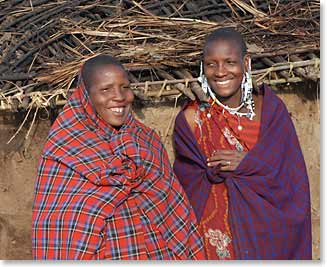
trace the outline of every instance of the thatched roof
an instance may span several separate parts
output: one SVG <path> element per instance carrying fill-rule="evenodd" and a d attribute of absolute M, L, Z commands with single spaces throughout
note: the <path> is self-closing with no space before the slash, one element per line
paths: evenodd
<path fill-rule="evenodd" d="M 190 86 L 197 87 L 196 80 L 203 41 L 205 36 L 214 29 L 224 26 L 236 27 L 245 36 L 251 54 L 253 74 L 257 83 L 265 82 L 274 85 L 305 81 L 306 80 L 318 81 L 320 77 L 320 1 L 253 0 L 243 1 L 236 0 L 184 1 L 175 0 L 155 1 L 113 1 L 104 0 L 92 1 L 51 1 L 47 0 L 25 1 L 18 0 L 8 1 L 0 1 L 0 44 L 1 48 L 0 69 L 0 109 L 30 108 L 34 106 L 42 107 L 64 103 L 68 90 L 74 86 L 81 63 L 90 57 L 100 53 L 109 53 L 119 58 L 129 71 L 135 94 L 141 99 L 175 97 L 181 93 L 193 98 Z"/>

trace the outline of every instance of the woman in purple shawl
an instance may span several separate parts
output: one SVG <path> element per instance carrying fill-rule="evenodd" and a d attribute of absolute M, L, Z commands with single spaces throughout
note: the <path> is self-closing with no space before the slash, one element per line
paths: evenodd
<path fill-rule="evenodd" d="M 197 99 L 186 104 L 176 118 L 174 133 L 174 142 L 176 154 L 174 169 L 189 198 L 197 216 L 208 259 L 264 259 L 269 260 L 312 259 L 312 246 L 309 184 L 305 164 L 293 123 L 283 102 L 265 84 L 254 91 L 251 80 L 251 63 L 246 46 L 241 34 L 230 28 L 223 28 L 215 31 L 209 35 L 204 45 L 203 58 L 199 80 L 203 90 L 209 100 L 205 102 Z"/>

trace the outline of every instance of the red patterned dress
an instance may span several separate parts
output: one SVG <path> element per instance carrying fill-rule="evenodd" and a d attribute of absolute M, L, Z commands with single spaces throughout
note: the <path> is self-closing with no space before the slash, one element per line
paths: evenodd
<path fill-rule="evenodd" d="M 215 104 L 208 108 L 195 103 L 188 107 L 195 109 L 195 136 L 200 147 L 206 156 L 210 157 L 215 150 L 224 149 L 236 149 L 228 139 L 237 139 L 239 143 L 243 146 L 244 151 L 248 151 L 256 144 L 259 134 L 260 122 L 252 120 L 252 121 L 245 117 L 238 118 L 236 115 L 231 115 L 228 111 L 223 111 L 222 107 Z M 232 243 L 232 235 L 229 224 L 228 215 L 228 194 L 227 189 L 224 183 L 212 184 L 210 193 L 205 206 L 200 222 L 199 230 L 204 239 L 204 245 L 208 260 L 231 260 L 235 258 Z M 238 125 L 242 125 L 242 129 L 238 130 Z"/>

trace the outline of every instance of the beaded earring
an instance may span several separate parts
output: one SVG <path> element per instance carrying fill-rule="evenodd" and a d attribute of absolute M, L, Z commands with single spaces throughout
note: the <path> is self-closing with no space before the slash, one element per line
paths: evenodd
<path fill-rule="evenodd" d="M 205 75 L 204 76 L 203 63 L 201 60 L 200 65 L 200 74 L 198 78 L 199 83 L 200 81 L 201 87 L 202 89 L 205 94 L 208 95 L 208 89 L 209 87 L 207 79 Z"/>
<path fill-rule="evenodd" d="M 242 93 L 240 106 L 233 108 L 228 106 L 221 103 L 212 91 L 209 85 L 203 69 L 203 64 L 201 61 L 200 68 L 200 74 L 198 80 L 204 93 L 209 95 L 213 99 L 213 103 L 215 103 L 223 107 L 224 110 L 226 110 L 233 115 L 237 115 L 239 117 L 245 116 L 251 120 L 252 120 L 255 115 L 254 110 L 254 103 L 252 95 L 252 91 L 253 87 L 252 85 L 251 68 L 251 60 L 249 60 L 248 70 L 246 72 L 243 77 L 241 85 L 241 93 Z M 239 112 L 244 105 L 248 112 Z M 207 115 L 209 119 L 211 116 L 210 111 Z"/>
<path fill-rule="evenodd" d="M 245 105 L 246 109 L 247 107 L 248 112 L 246 116 L 250 119 L 252 120 L 255 115 L 254 110 L 255 109 L 252 92 L 253 92 L 253 88 L 251 70 L 251 59 L 249 59 L 248 69 L 244 74 L 241 86 L 242 90 L 242 100 L 241 100 Z"/>

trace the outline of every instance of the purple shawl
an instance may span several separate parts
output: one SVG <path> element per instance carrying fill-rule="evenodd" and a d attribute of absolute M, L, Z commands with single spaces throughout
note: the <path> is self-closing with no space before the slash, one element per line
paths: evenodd
<path fill-rule="evenodd" d="M 174 142 L 176 154 L 174 165 L 174 170 L 185 190 L 195 211 L 198 220 L 200 220 L 212 183 L 225 182 L 228 190 L 229 208 L 229 223 L 231 228 L 236 259 L 312 259 L 311 213 L 310 206 L 310 195 L 308 178 L 304 160 L 294 126 L 284 103 L 266 86 L 261 86 L 264 96 L 260 132 L 258 142 L 247 154 L 234 172 L 221 172 L 219 177 L 214 177 L 211 169 L 206 166 L 206 157 L 201 150 L 184 116 L 183 109 L 176 118 L 174 133 Z"/>

